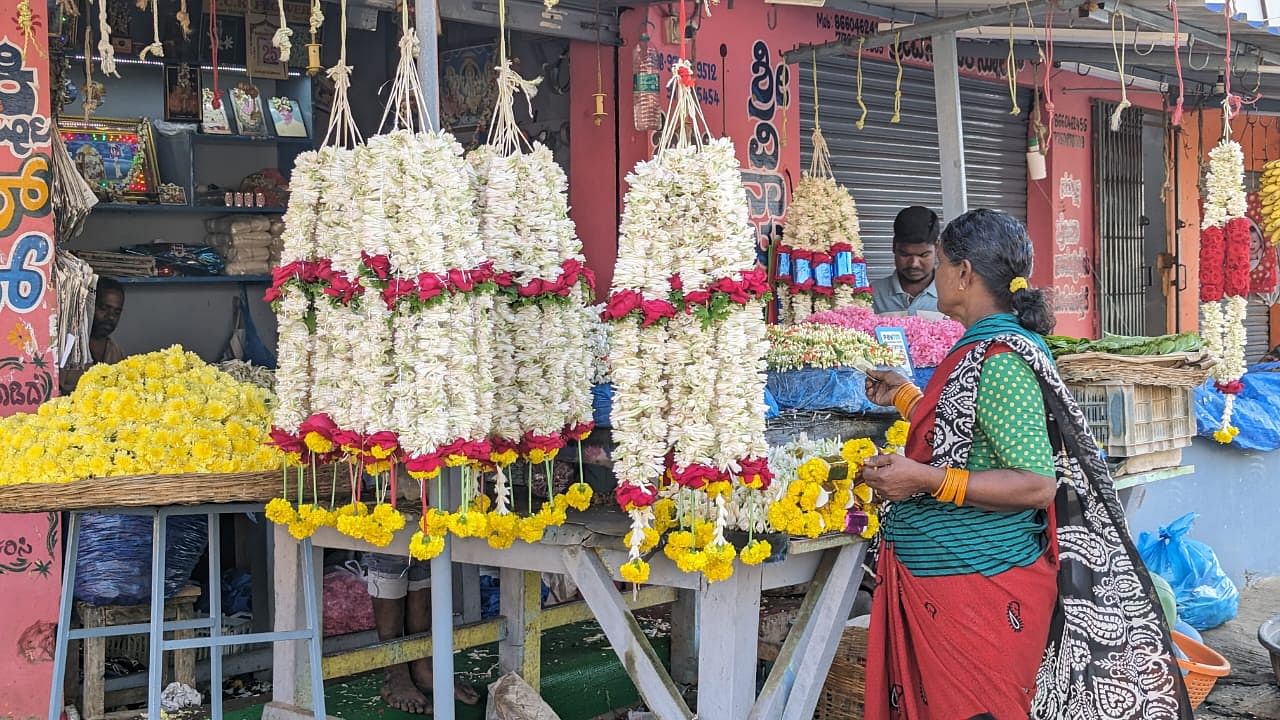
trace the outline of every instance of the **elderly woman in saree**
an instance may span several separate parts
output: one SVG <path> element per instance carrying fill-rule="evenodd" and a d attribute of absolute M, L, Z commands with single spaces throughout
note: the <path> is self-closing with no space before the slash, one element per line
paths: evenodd
<path fill-rule="evenodd" d="M 894 372 L 869 372 L 867 392 L 872 401 L 896 407 L 912 426 L 903 455 L 880 455 L 867 460 L 862 477 L 890 505 L 885 515 L 868 652 L 865 713 L 867 720 L 1073 719 L 1188 720 L 1192 717 L 1164 618 L 1128 532 L 1110 475 L 1076 402 L 1060 378 L 1042 337 L 1054 324 L 1042 291 L 1029 286 L 1033 252 L 1024 225 L 1005 213 L 980 208 L 954 219 L 943 232 L 936 280 L 940 309 L 967 328 L 923 392 Z"/>

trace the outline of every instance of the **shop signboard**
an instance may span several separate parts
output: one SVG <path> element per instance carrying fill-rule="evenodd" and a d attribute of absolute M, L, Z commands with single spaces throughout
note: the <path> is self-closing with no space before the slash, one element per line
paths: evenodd
<path fill-rule="evenodd" d="M 46 3 L 32 1 L 30 18 L 14 12 L 0 13 L 0 179 L 0 415 L 32 410 L 56 392 L 56 367 L 50 342 L 51 312 L 56 296 L 50 282 L 54 263 L 53 219 L 50 200 L 52 122 L 50 118 L 50 104 Z M 57 513 L 0 516 L 0 638 L 0 718 L 26 719 L 46 716 L 61 575 L 61 555 Z"/>

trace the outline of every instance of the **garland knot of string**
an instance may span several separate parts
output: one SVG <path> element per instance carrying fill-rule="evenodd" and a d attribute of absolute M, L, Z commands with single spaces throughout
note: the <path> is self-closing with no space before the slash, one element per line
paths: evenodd
<path fill-rule="evenodd" d="M 354 147 L 360 143 L 362 139 L 354 118 L 349 99 L 350 77 L 354 68 L 347 64 L 347 0 L 340 0 L 340 50 L 338 59 L 335 65 L 326 71 L 327 76 L 334 82 L 334 92 L 333 107 L 323 144 Z"/>
<path fill-rule="evenodd" d="M 830 162 L 830 154 L 829 147 L 822 132 L 820 120 L 820 107 L 816 50 L 813 52 L 812 67 L 812 80 L 814 99 L 814 129 L 811 135 L 812 153 L 809 173 L 810 177 L 834 177 Z"/>
<path fill-rule="evenodd" d="M 666 120 L 660 136 L 659 149 L 667 148 L 702 147 L 703 138 L 710 135 L 709 127 L 698 103 L 694 90 L 695 78 L 690 61 L 686 59 L 680 59 L 672 65 L 672 76 L 668 83 L 672 98 L 670 102 Z"/>
<path fill-rule="evenodd" d="M 515 118 L 515 93 L 523 93 L 531 118 L 533 113 L 532 102 L 542 78 L 526 80 L 513 69 L 511 60 L 507 57 L 506 36 L 506 0 L 499 0 L 499 64 L 496 68 L 497 98 L 490 126 L 488 144 L 504 155 L 518 154 L 531 147 L 521 131 Z"/>
<path fill-rule="evenodd" d="M 110 40 L 112 30 L 107 20 L 107 0 L 98 0 L 99 4 L 99 40 L 97 44 L 97 48 L 100 59 L 100 68 L 105 76 L 120 78 L 116 66 L 114 47 Z"/>
<path fill-rule="evenodd" d="M 271 41 L 272 45 L 278 49 L 279 53 L 279 62 L 286 65 L 290 61 L 292 45 L 291 39 L 294 32 L 289 28 L 285 11 L 284 0 L 278 0 L 279 26 L 273 36 Z"/>
<path fill-rule="evenodd" d="M 159 35 L 159 21 L 158 0 L 149 0 L 152 13 L 153 35 L 153 41 L 141 50 L 139 54 L 139 61 L 145 61 L 150 54 L 160 58 L 164 58 L 164 48 Z M 139 9 L 145 10 L 148 0 L 142 0 L 138 3 Z"/>
<path fill-rule="evenodd" d="M 861 130 L 864 128 L 868 113 L 868 109 L 863 99 L 863 71 L 862 67 L 865 36 L 858 37 L 858 49 L 856 65 L 856 102 L 860 109 L 860 115 L 855 124 L 856 129 Z"/>
<path fill-rule="evenodd" d="M 1123 38 L 1126 32 L 1124 15 L 1121 11 L 1112 14 L 1110 26 L 1112 39 L 1113 53 L 1116 60 L 1121 92 L 1121 99 L 1111 115 L 1110 120 L 1110 131 L 1117 132 L 1121 129 L 1123 112 L 1130 107 L 1131 103 L 1127 96 L 1127 82 L 1125 76 L 1125 67 L 1126 44 Z M 1119 40 L 1116 31 L 1117 21 L 1119 25 Z"/>
<path fill-rule="evenodd" d="M 388 102 L 380 123 L 380 128 L 385 128 L 389 116 L 392 120 L 392 129 L 399 129 L 402 125 L 411 130 L 416 128 L 424 132 L 433 130 L 430 116 L 425 109 L 425 96 L 417 70 L 415 60 L 420 50 L 420 42 L 415 29 L 409 23 L 407 0 L 400 2 L 402 34 L 398 43 L 400 55 Z"/>

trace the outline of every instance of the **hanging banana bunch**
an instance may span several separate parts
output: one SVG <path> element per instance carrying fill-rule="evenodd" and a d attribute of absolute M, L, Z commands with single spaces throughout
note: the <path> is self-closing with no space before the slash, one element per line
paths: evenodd
<path fill-rule="evenodd" d="M 1263 231 L 1272 245 L 1280 245 L 1280 160 L 1272 160 L 1264 165 L 1259 191 L 1261 203 L 1261 215 L 1263 223 Z"/>

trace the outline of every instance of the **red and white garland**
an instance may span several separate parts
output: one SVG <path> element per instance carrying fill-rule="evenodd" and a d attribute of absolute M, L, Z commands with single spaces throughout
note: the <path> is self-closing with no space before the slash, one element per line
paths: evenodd
<path fill-rule="evenodd" d="M 1201 231 L 1200 265 L 1201 334 L 1209 351 L 1220 360 L 1213 370 L 1216 388 L 1225 396 L 1223 417 L 1213 437 L 1223 444 L 1231 443 L 1239 431 L 1231 423 L 1235 395 L 1241 393 L 1245 364 L 1247 296 L 1250 291 L 1250 230 L 1247 216 L 1247 196 L 1243 181 L 1244 174 L 1243 153 L 1237 142 L 1225 137 L 1210 153 Z"/>
<path fill-rule="evenodd" d="M 671 106 L 656 157 L 638 164 L 629 176 L 612 291 L 601 317 L 610 322 L 610 361 L 614 390 L 612 418 L 617 502 L 631 515 L 630 560 L 621 568 L 624 579 L 643 583 L 649 568 L 642 556 L 669 526 L 655 517 L 654 506 L 660 497 L 694 498 L 682 519 L 706 526 L 708 535 L 696 543 L 720 561 L 708 579 L 726 578 L 736 551 L 723 539 L 735 484 L 759 490 L 769 486 L 763 398 L 766 350 L 763 304 L 769 290 L 765 272 L 757 266 L 747 204 L 734 147 L 728 138 L 704 140 L 709 133 L 696 101 L 691 65 L 682 59 L 673 66 Z"/>
<path fill-rule="evenodd" d="M 871 294 L 861 240 L 859 219 L 853 197 L 830 176 L 807 174 L 799 182 L 788 209 L 785 242 L 777 247 L 773 282 L 780 296 L 783 324 L 801 323 L 813 313 L 851 306 L 869 307 Z"/>

